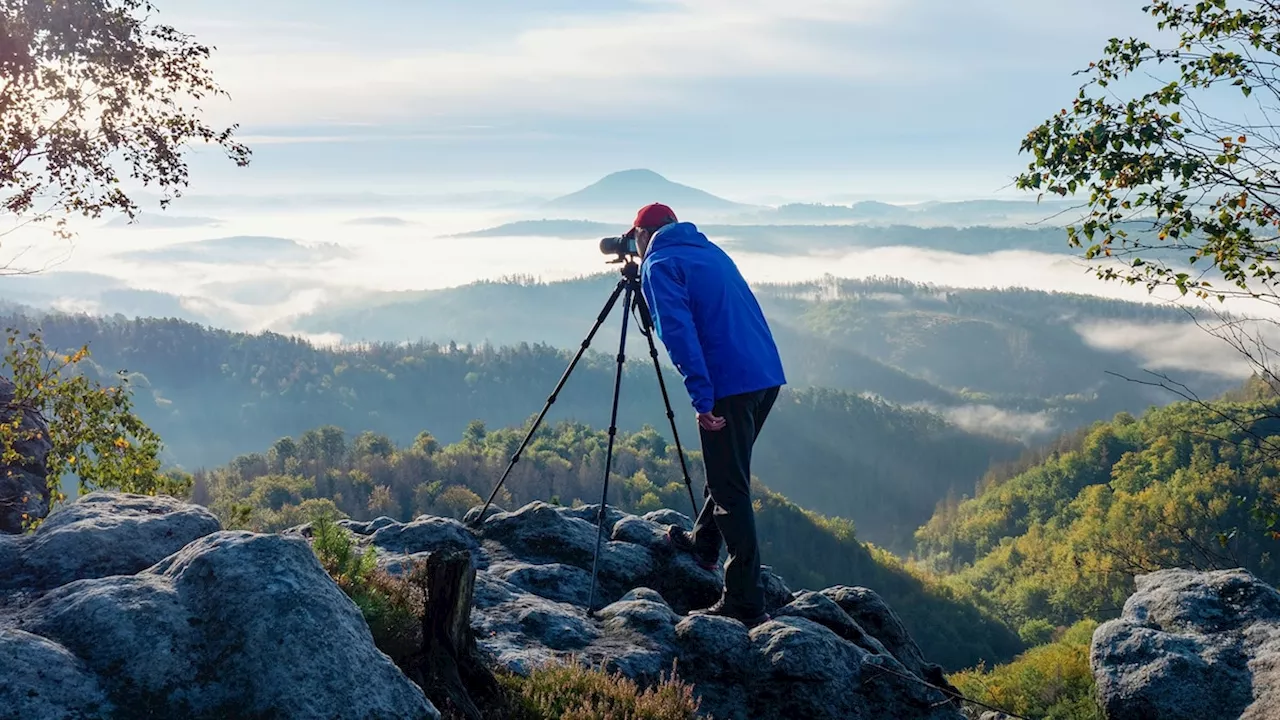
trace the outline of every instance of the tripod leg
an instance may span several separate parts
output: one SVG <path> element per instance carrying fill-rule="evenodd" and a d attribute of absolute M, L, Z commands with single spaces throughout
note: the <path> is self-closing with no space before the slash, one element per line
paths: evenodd
<path fill-rule="evenodd" d="M 699 512 L 678 431 L 674 413 L 671 405 L 659 361 L 658 353 L 654 342 L 652 320 L 646 301 L 641 293 L 635 293 L 636 304 L 639 309 L 642 334 L 647 338 L 649 349 L 664 402 L 667 416 L 670 423 L 680 462 L 684 480 L 689 494 L 693 511 L 691 518 L 697 519 Z"/>
<path fill-rule="evenodd" d="M 617 430 L 617 419 L 620 389 L 623 368 L 628 322 L 633 293 L 633 288 L 628 284 L 626 289 L 620 339 L 612 407 L 601 503 L 599 509 L 597 522 L 598 526 L 597 538 L 593 560 L 591 587 L 588 598 L 587 611 L 589 616 L 594 614 L 594 595 L 597 579 L 599 554 L 602 541 L 603 527 L 606 515 L 606 506 L 613 449 Z"/>
<path fill-rule="evenodd" d="M 580 347 L 545 403 L 542 409 L 517 450 L 513 455 L 506 469 L 486 501 L 480 514 L 472 524 L 476 525 L 482 524 L 489 508 L 501 487 L 507 478 L 558 396 L 578 363 L 585 353 L 593 338 L 611 311 L 617 300 L 627 286 L 625 277 L 618 284 L 604 305 L 593 326 L 582 342 Z"/>

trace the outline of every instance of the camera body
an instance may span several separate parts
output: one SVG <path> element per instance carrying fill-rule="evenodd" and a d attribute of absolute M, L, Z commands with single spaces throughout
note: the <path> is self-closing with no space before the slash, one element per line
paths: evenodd
<path fill-rule="evenodd" d="M 619 237 L 607 237 L 602 239 L 599 246 L 602 254 L 609 255 L 638 255 L 639 253 L 635 238 L 633 237 L 617 236 Z"/>

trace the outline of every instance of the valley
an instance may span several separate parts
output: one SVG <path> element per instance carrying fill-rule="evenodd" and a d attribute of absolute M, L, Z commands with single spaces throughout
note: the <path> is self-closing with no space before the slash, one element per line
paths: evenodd
<path fill-rule="evenodd" d="M 1035 277 L 997 269 L 1019 254 L 1071 262 L 1059 228 L 1017 226 L 1031 211 L 1015 203 L 940 203 L 911 208 L 873 205 L 751 208 L 694 194 L 715 221 L 705 225 L 744 266 L 778 344 L 789 380 L 753 453 L 752 468 L 764 561 L 800 590 L 857 582 L 881 592 L 928 655 L 967 683 L 985 683 L 982 666 L 1006 673 L 1065 649 L 1052 643 L 1115 615 L 1138 571 L 1174 564 L 1240 562 L 1268 578 L 1269 460 L 1232 454 L 1232 430 L 1151 381 L 1158 377 L 1200 398 L 1233 397 L 1229 412 L 1270 412 L 1271 405 L 1229 346 L 1203 330 L 1218 315 L 1194 306 L 1047 288 Z M 172 478 L 190 478 L 192 500 L 209 507 L 227 527 L 274 533 L 326 514 L 355 521 L 462 516 L 488 496 L 618 280 L 610 268 L 561 275 L 486 272 L 472 282 L 387 289 L 340 270 L 380 275 L 368 257 L 408 246 L 342 239 L 304 242 L 199 217 L 112 232 L 178 232 L 172 242 L 151 240 L 115 254 L 119 269 L 165 267 L 204 278 L 184 291 L 138 287 L 128 274 L 64 271 L 0 280 L 1 322 L 22 332 L 36 332 L 58 354 L 90 350 L 77 371 L 106 384 L 125 381 L 138 416 L 163 439 L 160 461 Z M 572 508 L 600 501 L 619 317 L 614 309 L 495 500 L 509 510 L 537 501 Z M 630 324 L 608 503 L 628 512 L 692 511 L 644 336 Z M 563 252 L 613 232 L 606 196 L 665 179 L 625 174 L 549 207 L 580 215 L 578 220 L 515 220 L 469 231 L 457 218 L 434 239 L 490 251 Z M 660 359 L 695 495 L 700 499 L 704 480 L 697 432 L 681 381 L 659 344 Z M 424 217 L 373 204 L 340 224 L 351 232 L 409 239 L 423 230 Z M 960 270 L 913 280 L 911 254 L 937 253 L 930 262 L 991 264 L 1005 282 L 975 283 Z M 833 257 L 877 257 L 903 274 L 817 272 Z M 757 272 L 770 259 L 810 263 L 797 279 L 771 279 Z M 191 239 L 217 222 L 220 238 Z M 989 225 L 946 225 L 966 215 Z M 1229 537 L 1223 551 L 1209 550 L 1216 537 Z M 1169 535 L 1171 521 L 1187 535 Z"/>

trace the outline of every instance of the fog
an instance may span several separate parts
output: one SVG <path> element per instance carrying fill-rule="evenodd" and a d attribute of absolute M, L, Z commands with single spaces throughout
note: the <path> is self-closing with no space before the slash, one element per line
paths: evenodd
<path fill-rule="evenodd" d="M 213 324 L 235 330 L 291 332 L 290 319 L 320 306 L 369 293 L 422 291 L 519 274 L 550 282 L 610 270 L 595 241 L 541 237 L 450 238 L 456 234 L 532 217 L 524 210 L 465 210 L 345 206 L 335 209 L 309 208 L 269 212 L 256 207 L 240 211 L 224 206 L 218 215 L 172 211 L 129 227 L 114 221 L 78 222 L 71 243 L 51 237 L 47 228 L 23 228 L 6 238 L 4 259 L 19 268 L 43 270 L 33 277 L 0 277 L 0 299 L 42 306 L 99 313 L 149 314 L 149 308 L 171 306 Z M 732 237 L 715 237 L 733 256 L 746 277 L 755 283 L 799 281 L 830 275 L 846 277 L 895 276 L 913 281 L 968 288 L 1019 287 L 1087 294 L 1140 302 L 1159 301 L 1140 287 L 1100 281 L 1083 262 L 1069 255 L 1021 251 L 968 255 L 908 247 L 865 248 L 788 256 L 740 250 Z M 1219 368 L 1236 376 L 1241 371 L 1215 339 L 1174 326 L 1133 328 L 1110 324 L 1080 327 L 1089 342 L 1135 351 L 1162 368 Z M 201 244 L 202 253 L 157 253 L 163 248 L 241 236 L 264 238 L 266 248 L 248 255 L 234 250 L 235 243 Z"/>
<path fill-rule="evenodd" d="M 1274 363 L 1273 352 L 1256 353 L 1262 347 L 1280 348 L 1280 331 L 1270 323 L 1250 324 L 1248 335 L 1237 335 L 1227 326 L 1213 318 L 1201 321 L 1199 328 L 1173 323 L 1142 324 L 1119 321 L 1081 323 L 1075 327 L 1088 344 L 1100 349 L 1133 353 L 1152 371 L 1198 371 L 1232 379 L 1245 379 L 1255 371 L 1255 365 L 1240 352 L 1247 349 L 1269 365 Z"/>

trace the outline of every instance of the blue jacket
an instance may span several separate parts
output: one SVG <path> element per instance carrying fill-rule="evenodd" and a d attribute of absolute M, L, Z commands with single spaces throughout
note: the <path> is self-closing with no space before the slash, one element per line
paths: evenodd
<path fill-rule="evenodd" d="M 655 330 L 682 376 L 696 412 L 711 412 L 715 401 L 723 397 L 784 385 L 785 378 L 780 357 L 771 333 L 757 301 L 732 259 L 689 222 L 671 223 L 654 233 L 641 265 L 642 290 L 653 316 Z"/>

